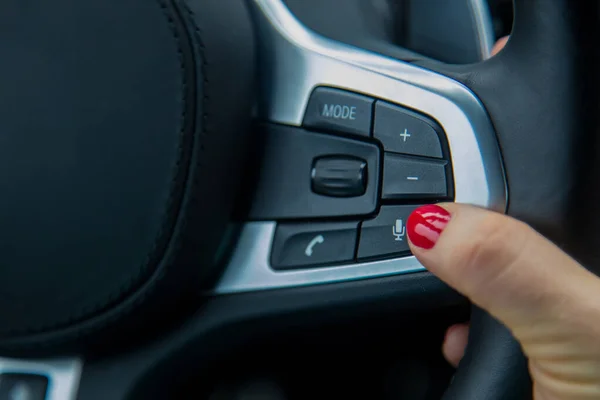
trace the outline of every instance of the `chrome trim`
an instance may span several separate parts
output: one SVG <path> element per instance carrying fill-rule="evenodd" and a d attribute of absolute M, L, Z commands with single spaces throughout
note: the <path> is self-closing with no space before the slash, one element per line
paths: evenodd
<path fill-rule="evenodd" d="M 423 267 L 412 257 L 346 265 L 337 267 L 328 267 L 277 272 L 271 269 L 269 261 L 271 250 L 271 244 L 276 225 L 274 222 L 252 222 L 245 225 L 242 232 L 238 246 L 226 272 L 219 284 L 216 293 L 225 293 L 263 289 L 270 289 L 291 286 L 303 286 L 329 282 L 358 280 L 368 277 L 392 275 L 396 274 L 422 271 Z"/>
<path fill-rule="evenodd" d="M 493 22 L 490 13 L 489 6 L 486 0 L 468 0 L 468 5 L 472 15 L 477 37 L 479 44 L 479 53 L 482 60 L 488 59 L 491 55 L 491 51 L 494 44 L 494 36 Z"/>
<path fill-rule="evenodd" d="M 372 53 L 324 38 L 310 31 L 295 18 L 281 0 L 253 0 L 255 21 L 259 29 L 261 64 L 261 96 L 258 113 L 261 118 L 283 124 L 300 126 L 311 93 L 316 86 L 329 86 L 353 91 L 418 110 L 435 118 L 446 132 L 452 156 L 456 201 L 504 211 L 506 204 L 506 189 L 502 163 L 494 131 L 483 106 L 471 91 L 455 80 L 416 66 Z M 335 282 L 419 271 L 424 269 L 414 257 L 333 267 L 277 272 L 269 267 L 269 258 L 275 222 L 253 222 L 245 225 L 238 244 L 224 274 L 214 290 L 217 294 Z"/>
<path fill-rule="evenodd" d="M 49 380 L 47 396 L 45 400 L 76 400 L 82 366 L 82 361 L 79 359 L 62 359 L 40 360 L 33 360 L 2 358 L 0 356 L 0 374 L 5 373 L 13 373 L 32 374 L 46 376 Z"/>

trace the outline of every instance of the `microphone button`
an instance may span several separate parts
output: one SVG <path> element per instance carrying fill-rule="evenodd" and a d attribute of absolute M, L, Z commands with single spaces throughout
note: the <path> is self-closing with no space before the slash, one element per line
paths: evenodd
<path fill-rule="evenodd" d="M 405 256 L 410 255 L 410 251 L 406 235 L 406 229 L 405 224 L 411 212 L 419 206 L 416 205 L 404 205 L 400 206 L 382 206 L 377 217 L 363 222 L 360 231 L 360 237 L 358 249 L 358 259 L 362 260 L 367 259 L 390 258 Z"/>

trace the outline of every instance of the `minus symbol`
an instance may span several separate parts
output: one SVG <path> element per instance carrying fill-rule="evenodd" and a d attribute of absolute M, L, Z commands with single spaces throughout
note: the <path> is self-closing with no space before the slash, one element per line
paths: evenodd
<path fill-rule="evenodd" d="M 420 180 L 419 179 L 418 177 L 409 176 L 408 178 L 407 176 L 407 180 L 416 181 Z"/>

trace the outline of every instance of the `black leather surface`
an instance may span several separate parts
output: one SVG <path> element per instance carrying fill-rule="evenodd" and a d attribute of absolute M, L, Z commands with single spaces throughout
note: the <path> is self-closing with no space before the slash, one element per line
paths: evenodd
<path fill-rule="evenodd" d="M 590 14 L 594 15 L 592 4 L 562 0 L 548 2 L 544 0 L 516 0 L 513 33 L 507 47 L 497 56 L 481 64 L 464 66 L 448 66 L 425 61 L 421 64 L 454 77 L 472 89 L 482 101 L 489 113 L 495 128 L 504 159 L 509 191 L 509 214 L 529 223 L 559 241 L 565 232 L 570 197 L 578 180 L 578 145 L 588 132 L 584 129 L 587 116 L 579 112 L 586 107 L 584 93 L 586 75 L 582 69 L 585 52 L 595 50 L 586 46 L 591 38 L 583 36 Z"/>
<path fill-rule="evenodd" d="M 185 49 L 169 10 L 156 1 L 125 0 L 117 2 L 68 0 L 24 2 L 9 0 L 0 5 L 0 51 L 4 55 L 0 67 L 0 119 L 3 123 L 0 149 L 0 183 L 3 193 L 0 200 L 0 339 L 61 328 L 103 311 L 131 293 L 155 270 L 168 242 L 178 212 L 186 170 L 187 145 L 193 133 L 187 123 L 186 106 L 194 94 L 185 85 L 187 66 L 180 55 Z"/>
<path fill-rule="evenodd" d="M 69 0 L 54 2 L 36 1 L 36 7 L 12 0 L 5 4 L 21 13 L 38 12 L 39 27 L 32 22 L 16 26 L 10 13 L 2 13 L 0 32 L 19 31 L 21 36 L 0 35 L 1 45 L 39 62 L 33 74 L 15 69 L 15 82 L 10 82 L 9 63 L 0 63 L 0 75 L 15 92 L 7 97 L 0 94 L 0 113 L 19 113 L 21 125 L 32 125 L 42 116 L 53 122 L 41 130 L 14 132 L 5 139 L 29 146 L 31 160 L 20 160 L 28 168 L 32 162 L 47 163 L 47 169 L 37 169 L 38 187 L 27 185 L 14 188 L 33 194 L 23 208 L 28 210 L 17 233 L 38 235 L 36 221 L 48 218 L 42 207 L 72 207 L 73 216 L 65 223 L 45 226 L 56 244 L 45 253 L 33 244 L 25 256 L 43 263 L 30 270 L 15 270 L 10 277 L 4 264 L 0 276 L 16 281 L 0 295 L 2 302 L 0 332 L 28 332 L 0 338 L 2 354 L 19 355 L 63 354 L 120 339 L 138 342 L 173 323 L 196 304 L 198 288 L 210 282 L 231 237 L 231 215 L 249 133 L 255 78 L 254 36 L 245 0 L 230 0 L 227 8 L 220 7 L 220 2 L 155 0 L 80 2 Z M 144 150 L 151 146 L 157 152 L 176 153 L 167 137 L 176 138 L 186 154 L 180 159 L 171 158 L 171 167 L 182 170 L 171 223 L 160 233 L 167 237 L 150 265 L 140 256 L 138 243 L 157 233 L 156 222 L 162 219 L 169 192 L 159 167 L 163 160 Z M 92 178 L 59 156 L 64 153 L 90 159 L 97 166 L 100 186 L 84 178 Z M 75 186 L 53 185 L 62 169 L 79 177 Z M 152 197 L 138 191 L 140 184 L 162 184 L 166 189 Z M 35 82 L 43 78 L 46 86 L 28 87 L 29 92 L 20 93 L 17 85 L 27 77 Z M 110 210 L 123 208 L 133 198 L 142 200 L 122 218 Z M 94 217 L 95 226 L 77 218 L 79 209 Z M 63 205 L 52 201 L 58 189 L 69 201 Z M 72 263 L 62 263 L 55 256 L 62 250 Z M 4 169 L 6 177 L 20 177 L 18 170 Z M 12 256 L 11 248 L 4 243 L 2 257 Z M 86 153 L 67 146 L 83 142 Z M 103 189 L 108 186 L 118 193 L 109 198 Z M 104 265 L 109 251 L 118 259 Z M 121 247 L 106 248 L 111 241 L 118 241 Z M 66 246 L 74 243 L 85 243 L 81 248 Z M 13 199 L 5 194 L 0 203 Z M 183 98 L 182 91 L 191 93 L 190 98 Z M 22 302 L 18 296 L 32 296 Z M 3 3 L 0 9 L 11 10 Z M 73 199 L 66 197 L 72 189 Z"/>
<path fill-rule="evenodd" d="M 473 305 L 471 316 L 471 321 L 468 346 L 465 355 L 458 368 L 452 383 L 445 394 L 442 400 L 457 400 L 484 399 L 488 400 L 531 399 L 531 384 L 528 374 L 527 361 L 523 355 L 520 346 L 514 339 L 510 331 L 486 312 Z"/>
<path fill-rule="evenodd" d="M 432 310 L 466 305 L 465 300 L 443 283 L 427 272 L 408 275 L 334 284 L 213 297 L 185 324 L 159 340 L 142 347 L 122 351 L 117 354 L 108 353 L 104 350 L 95 356 L 90 355 L 84 367 L 78 400 L 114 399 L 122 400 L 170 398 L 171 387 L 202 368 L 209 368 L 229 355 L 237 353 L 252 340 L 270 334 L 326 324 L 344 323 L 366 317 L 391 314 L 390 318 L 403 318 Z"/>

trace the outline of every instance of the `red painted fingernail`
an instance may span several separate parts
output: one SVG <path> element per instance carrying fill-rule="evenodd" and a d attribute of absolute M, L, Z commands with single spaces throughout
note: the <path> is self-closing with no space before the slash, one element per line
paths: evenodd
<path fill-rule="evenodd" d="M 426 205 L 418 208 L 412 212 L 408 219 L 406 224 L 408 236 L 410 240 L 415 246 L 426 249 L 430 249 L 434 246 L 442 232 L 450 220 L 451 216 L 449 212 L 437 205 Z"/>

